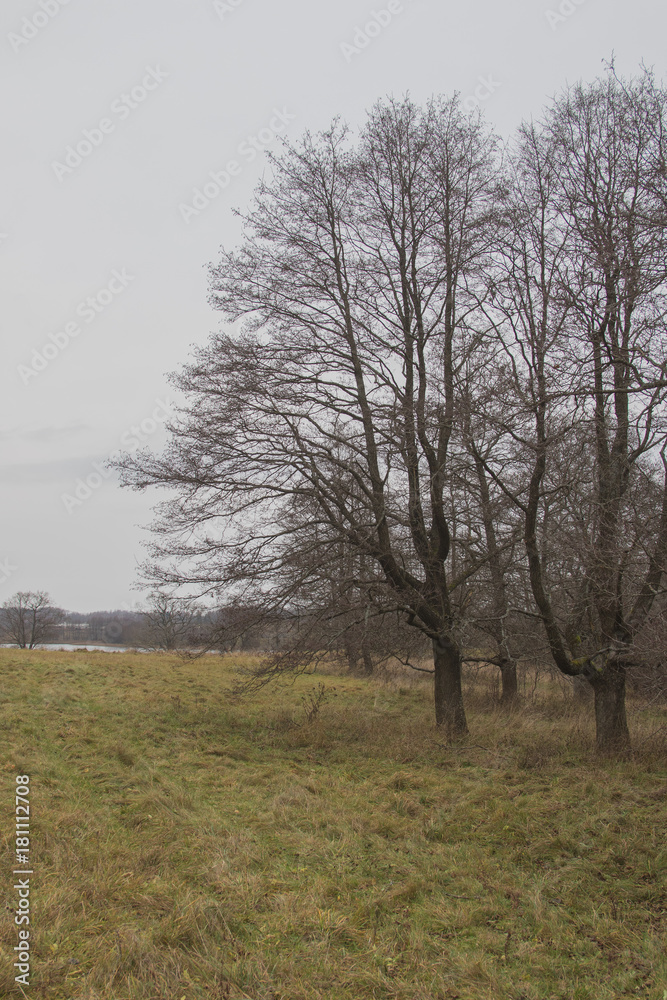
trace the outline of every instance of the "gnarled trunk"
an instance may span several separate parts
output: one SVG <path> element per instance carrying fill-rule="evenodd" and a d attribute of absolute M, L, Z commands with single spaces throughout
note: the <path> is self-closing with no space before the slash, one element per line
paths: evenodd
<path fill-rule="evenodd" d="M 595 701 L 596 739 L 598 750 L 604 753 L 627 754 L 630 748 L 630 737 L 627 722 L 625 703 L 626 681 L 625 667 L 612 661 L 606 665 L 604 669 L 589 679 L 594 692 Z"/>
<path fill-rule="evenodd" d="M 458 646 L 449 636 L 441 635 L 438 639 L 433 641 L 433 648 L 435 675 L 434 684 L 436 725 L 445 727 L 448 736 L 459 736 L 467 734 L 468 730 L 463 701 L 461 681 L 462 677 L 462 665 L 461 652 Z"/>

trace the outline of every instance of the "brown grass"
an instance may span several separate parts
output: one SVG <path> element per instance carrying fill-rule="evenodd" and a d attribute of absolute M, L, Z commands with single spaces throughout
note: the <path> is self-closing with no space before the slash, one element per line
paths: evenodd
<path fill-rule="evenodd" d="M 662 999 L 667 986 L 665 943 L 667 853 L 664 843 L 667 763 L 664 707 L 631 699 L 628 710 L 636 749 L 629 762 L 602 761 L 595 755 L 590 709 L 575 702 L 558 678 L 526 668 L 520 707 L 508 713 L 497 707 L 494 672 L 486 668 L 468 672 L 465 689 L 472 735 L 448 745 L 433 725 L 429 679 L 394 669 L 372 683 L 331 672 L 268 688 L 243 701 L 230 697 L 240 658 L 213 658 L 185 664 L 169 655 L 2 651 L 2 771 L 5 775 L 4 857 L 13 858 L 12 802 L 15 773 L 31 774 L 34 961 L 29 997 L 59 1000 L 197 1000 L 204 997 L 285 1000 L 388 998 L 395 1000 L 609 1000 L 626 996 Z M 10 911 L 0 919 L 0 996 L 17 996 L 10 963 L 17 932 Z M 325 690 L 315 715 L 307 716 L 322 683 Z M 9 882 L 7 905 L 16 906 Z"/>

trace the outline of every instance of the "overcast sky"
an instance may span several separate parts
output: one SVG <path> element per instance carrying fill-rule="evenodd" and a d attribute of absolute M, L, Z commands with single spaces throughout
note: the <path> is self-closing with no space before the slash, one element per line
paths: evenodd
<path fill-rule="evenodd" d="M 325 3 L 300 0 L 3 0 L 0 33 L 4 148 L 0 192 L 0 260 L 4 364 L 2 369 L 0 603 L 19 589 L 46 589 L 60 606 L 81 612 L 133 605 L 142 596 L 132 587 L 156 496 L 121 490 L 103 468 L 108 454 L 141 441 L 160 448 L 163 417 L 174 398 L 165 379 L 221 324 L 206 302 L 206 265 L 239 239 L 233 207 L 246 207 L 265 164 L 264 148 L 279 149 L 278 134 L 295 140 L 304 129 L 321 130 L 337 115 L 357 127 L 377 98 L 408 93 L 417 101 L 458 90 L 471 108 L 479 100 L 493 129 L 506 137 L 568 82 L 594 79 L 614 51 L 617 70 L 631 75 L 642 61 L 664 79 L 666 11 L 653 0 L 476 0 L 449 4 L 436 0 L 341 0 Z"/>

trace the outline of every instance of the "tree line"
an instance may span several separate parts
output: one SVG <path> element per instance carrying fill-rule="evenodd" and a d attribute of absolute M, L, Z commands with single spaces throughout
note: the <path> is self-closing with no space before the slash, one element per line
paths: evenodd
<path fill-rule="evenodd" d="M 4 602 L 0 610 L 0 641 L 26 649 L 34 649 L 45 645 L 62 643 L 80 645 L 91 643 L 113 646 L 117 645 L 150 650 L 177 650 L 210 648 L 212 638 L 217 642 L 223 639 L 220 626 L 225 613 L 218 611 L 212 613 L 191 600 L 180 600 L 159 592 L 150 595 L 143 608 L 84 613 L 67 611 L 55 606 L 49 594 L 43 591 L 19 591 Z M 267 637 L 250 628 L 243 636 L 222 644 L 221 650 L 257 648 L 265 643 Z"/>
<path fill-rule="evenodd" d="M 370 665 L 373 645 L 414 665 L 415 651 L 431 651 L 436 722 L 454 735 L 468 731 L 461 682 L 463 662 L 475 648 L 499 668 L 507 702 L 516 696 L 516 659 L 530 649 L 544 650 L 558 670 L 593 690 L 598 747 L 623 751 L 630 744 L 624 699 L 628 672 L 659 664 L 665 632 L 664 570 L 667 553 L 666 425 L 667 151 L 665 144 L 665 91 L 648 69 L 626 81 L 611 66 L 601 79 L 570 86 L 504 144 L 455 98 L 436 97 L 421 108 L 409 99 L 379 101 L 355 139 L 342 122 L 283 148 L 246 213 L 243 243 L 211 266 L 210 304 L 242 332 L 216 334 L 172 379 L 185 401 L 170 428 L 170 442 L 161 456 L 145 451 L 121 459 L 125 484 L 134 488 L 163 487 L 145 574 L 158 587 L 252 609 L 260 621 L 291 620 L 291 647 L 264 662 L 259 676 L 303 667 L 322 647 L 346 637 L 351 657 Z"/>

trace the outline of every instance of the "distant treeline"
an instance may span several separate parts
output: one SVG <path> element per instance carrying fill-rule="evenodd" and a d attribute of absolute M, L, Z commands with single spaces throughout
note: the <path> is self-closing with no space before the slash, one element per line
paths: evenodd
<path fill-rule="evenodd" d="M 168 642 L 164 629 L 159 634 L 148 618 L 148 613 L 143 611 L 116 610 L 99 611 L 87 613 L 67 612 L 58 624 L 53 626 L 48 641 L 53 643 L 82 644 L 89 643 L 158 648 L 182 648 L 191 644 L 197 646 L 204 635 L 197 635 L 196 624 L 201 630 L 211 625 L 213 616 L 202 612 L 190 625 L 190 634 L 178 635 L 173 643 Z M 228 641 L 222 641 L 220 636 L 215 645 L 225 651 L 264 651 L 283 647 L 283 637 L 280 628 L 267 629 L 263 627 L 250 625 L 244 634 L 231 636 Z"/>

